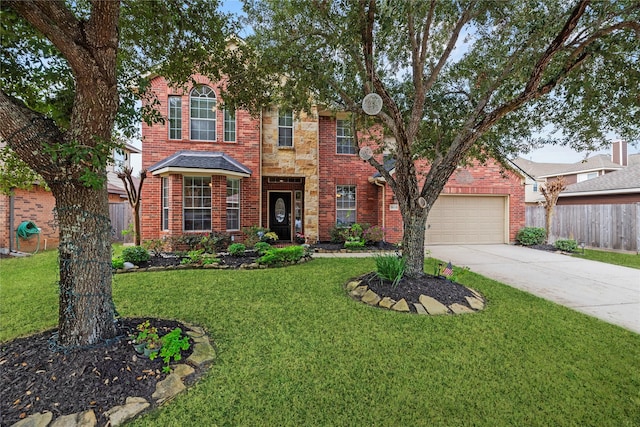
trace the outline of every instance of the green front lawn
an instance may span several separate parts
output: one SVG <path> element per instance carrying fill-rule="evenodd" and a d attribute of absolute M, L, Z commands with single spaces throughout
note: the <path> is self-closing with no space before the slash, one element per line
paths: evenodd
<path fill-rule="evenodd" d="M 585 249 L 584 254 L 580 251 L 572 256 L 597 261 L 639 269 L 640 269 L 640 254 L 634 254 L 615 252 L 596 250 Z"/>
<path fill-rule="evenodd" d="M 175 318 L 206 326 L 217 347 L 218 359 L 201 381 L 167 405 L 131 423 L 135 426 L 257 426 L 339 425 L 344 426 L 396 425 L 427 426 L 640 426 L 640 336 L 469 272 L 462 280 L 485 295 L 489 304 L 484 311 L 473 315 L 432 317 L 404 314 L 372 308 L 347 298 L 342 286 L 348 279 L 374 269 L 373 259 L 319 259 L 294 267 L 251 271 L 195 270 L 117 275 L 113 285 L 115 303 L 121 315 Z M 0 337 L 2 341 L 55 326 L 57 314 L 56 253 L 49 252 L 26 259 L 0 260 Z"/>

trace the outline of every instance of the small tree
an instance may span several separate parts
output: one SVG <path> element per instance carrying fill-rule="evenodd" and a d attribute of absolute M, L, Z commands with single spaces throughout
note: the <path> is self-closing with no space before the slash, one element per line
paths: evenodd
<path fill-rule="evenodd" d="M 566 188 L 566 180 L 562 177 L 555 178 L 556 179 L 541 186 L 541 192 L 545 199 L 542 205 L 545 209 L 546 231 L 546 242 L 549 243 L 549 238 L 551 226 L 552 215 L 560 193 Z"/>
<path fill-rule="evenodd" d="M 133 169 L 130 167 L 125 167 L 116 175 L 123 181 L 128 200 L 133 212 L 134 226 L 134 242 L 136 246 L 140 246 L 141 242 L 140 223 L 140 210 L 141 192 L 143 183 L 146 178 L 147 170 L 142 170 L 139 175 L 139 182 L 137 188 L 136 187 L 132 175 Z"/>

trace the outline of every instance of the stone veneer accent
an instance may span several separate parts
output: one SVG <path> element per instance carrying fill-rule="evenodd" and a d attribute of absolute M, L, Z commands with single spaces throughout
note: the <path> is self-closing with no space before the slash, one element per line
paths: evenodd
<path fill-rule="evenodd" d="M 134 396 L 128 397 L 123 405 L 118 405 L 104 412 L 109 419 L 108 426 L 116 427 L 143 413 L 147 409 L 161 405 L 171 400 L 187 388 L 182 380 L 198 371 L 198 377 L 206 370 L 216 357 L 216 353 L 208 337 L 202 328 L 194 325 L 184 324 L 187 329 L 186 334 L 191 337 L 194 342 L 192 355 L 183 364 L 175 365 L 171 373 L 163 380 L 157 383 L 155 391 L 152 396 L 153 401 L 150 402 L 143 398 Z M 79 413 L 61 416 L 53 420 L 53 413 L 48 411 L 41 413 L 34 414 L 13 424 L 12 427 L 94 427 L 98 425 L 97 418 L 93 410 L 89 410 Z"/>
<path fill-rule="evenodd" d="M 485 301 L 481 294 L 474 289 L 468 288 L 474 295 L 474 297 L 466 297 L 470 307 L 457 303 L 447 306 L 433 298 L 423 294 L 419 298 L 419 303 L 413 303 L 418 315 L 426 315 L 459 314 L 473 313 L 484 309 L 485 305 Z M 371 290 L 359 280 L 354 280 L 349 282 L 345 285 L 345 289 L 351 297 L 364 303 L 372 306 L 395 311 L 404 312 L 411 312 L 407 302 L 404 298 L 398 301 L 396 301 L 386 296 L 380 296 Z"/>

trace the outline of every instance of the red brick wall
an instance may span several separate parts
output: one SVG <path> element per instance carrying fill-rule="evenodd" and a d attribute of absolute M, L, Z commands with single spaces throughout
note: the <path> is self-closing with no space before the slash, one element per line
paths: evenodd
<path fill-rule="evenodd" d="M 381 223 L 379 217 L 381 210 L 379 198 L 380 188 L 368 181 L 376 172 L 375 168 L 365 162 L 356 154 L 336 154 L 336 119 L 332 117 L 319 116 L 319 172 L 320 178 L 319 201 L 319 240 L 326 241 L 330 239 L 330 229 L 336 225 L 336 185 L 356 185 L 356 222 L 374 225 Z"/>
<path fill-rule="evenodd" d="M 14 194 L 13 229 L 9 230 L 9 196 L 0 195 L 0 248 L 9 248 L 9 234 L 13 241 L 13 249 L 17 251 L 17 243 L 15 239 L 15 233 L 18 226 L 24 221 L 33 221 L 41 229 L 40 236 L 40 250 L 52 248 L 57 247 L 59 242 L 59 233 L 54 218 L 55 199 L 51 193 L 39 186 L 33 186 L 31 190 L 16 190 Z M 20 251 L 31 252 L 35 250 L 37 243 L 37 238 L 35 236 L 28 240 L 20 240 Z"/>
<path fill-rule="evenodd" d="M 524 183 L 519 175 L 510 170 L 503 171 L 502 167 L 494 161 L 490 161 L 485 165 L 481 165 L 477 162 L 470 166 L 458 169 L 450 178 L 441 194 L 498 195 L 508 196 L 509 212 L 509 241 L 514 242 L 518 230 L 525 226 L 525 205 L 524 200 L 525 194 Z M 400 211 L 386 211 L 387 232 L 387 240 L 391 242 L 399 242 L 402 238 L 402 222 Z M 389 204 L 393 203 L 390 189 L 387 185 L 387 197 L 386 204 L 388 209 Z"/>
<path fill-rule="evenodd" d="M 182 150 L 223 152 L 240 162 L 253 171 L 251 178 L 241 178 L 241 227 L 259 224 L 260 164 L 260 131 L 259 120 L 251 117 L 247 111 L 236 111 L 236 142 L 223 142 L 224 132 L 224 116 L 222 108 L 217 110 L 216 123 L 216 141 L 193 141 L 189 139 L 189 88 L 184 92 L 169 88 L 163 77 L 156 77 L 151 84 L 159 102 L 159 111 L 165 119 L 165 124 L 142 125 L 142 167 L 146 168 Z M 183 235 L 182 212 L 182 175 L 170 175 L 170 228 L 168 232 L 161 231 L 161 177 L 149 174 L 143 186 L 142 197 L 142 239 L 146 240 L 169 235 Z M 214 176 L 212 180 L 212 230 L 226 232 L 226 177 Z M 168 95 L 182 95 L 182 140 L 168 140 Z M 193 76 L 197 83 L 206 84 L 214 90 L 218 99 L 218 106 L 221 102 L 219 84 L 215 84 L 202 76 Z M 241 232 L 234 232 L 236 239 L 241 238 Z"/>

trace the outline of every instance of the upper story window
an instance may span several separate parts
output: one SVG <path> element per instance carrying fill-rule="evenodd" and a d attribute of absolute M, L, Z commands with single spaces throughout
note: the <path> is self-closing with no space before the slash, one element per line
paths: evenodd
<path fill-rule="evenodd" d="M 336 140 L 337 154 L 356 154 L 356 149 L 355 142 L 353 136 L 351 122 L 347 120 L 337 120 L 336 134 L 337 138 Z"/>
<path fill-rule="evenodd" d="M 581 182 L 598 177 L 600 173 L 596 172 L 591 172 L 589 173 L 582 173 L 577 175 L 577 182 Z"/>
<path fill-rule="evenodd" d="M 236 119 L 235 110 L 231 110 L 225 109 L 224 112 L 224 142 L 236 142 Z"/>
<path fill-rule="evenodd" d="M 169 102 L 168 108 L 169 130 L 169 139 L 182 139 L 182 98 L 179 96 L 169 96 L 168 100 Z"/>
<path fill-rule="evenodd" d="M 278 147 L 293 147 L 293 113 L 290 111 L 280 111 L 278 119 Z"/>
<path fill-rule="evenodd" d="M 192 89 L 190 96 L 190 130 L 191 134 L 190 138 L 193 140 L 212 141 L 216 141 L 216 99 L 215 94 L 212 89 L 207 86 L 202 85 Z"/>
<path fill-rule="evenodd" d="M 114 170 L 115 172 L 119 172 L 123 170 L 127 165 L 128 167 L 128 157 L 127 152 L 121 149 L 115 149 L 113 152 L 113 156 Z"/>

